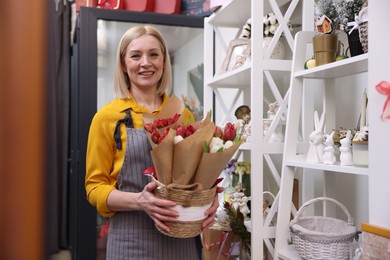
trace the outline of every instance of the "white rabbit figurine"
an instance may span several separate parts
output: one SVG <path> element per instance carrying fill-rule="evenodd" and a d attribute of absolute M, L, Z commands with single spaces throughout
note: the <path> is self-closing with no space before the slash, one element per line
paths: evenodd
<path fill-rule="evenodd" d="M 340 150 L 340 165 L 345 166 L 353 165 L 353 160 L 351 146 L 352 135 L 351 130 L 348 130 L 345 138 L 341 139 L 340 142 L 341 145 Z"/>
<path fill-rule="evenodd" d="M 317 110 L 314 113 L 314 121 L 315 129 L 309 136 L 309 142 L 310 146 L 307 155 L 306 160 L 307 162 L 316 163 L 322 163 L 323 161 L 324 143 L 323 145 L 324 131 L 325 117 L 325 113 L 323 112 L 320 119 L 319 119 Z"/>
<path fill-rule="evenodd" d="M 244 216 L 245 218 L 250 212 L 250 210 L 247 204 L 249 200 L 250 199 L 246 196 L 243 196 L 240 201 L 239 203 L 239 207 L 240 211 Z"/>
<path fill-rule="evenodd" d="M 331 165 L 335 164 L 336 160 L 334 145 L 333 137 L 334 135 L 334 131 L 329 135 L 328 135 L 324 143 L 325 145 L 323 156 L 323 163 L 329 165 Z"/>

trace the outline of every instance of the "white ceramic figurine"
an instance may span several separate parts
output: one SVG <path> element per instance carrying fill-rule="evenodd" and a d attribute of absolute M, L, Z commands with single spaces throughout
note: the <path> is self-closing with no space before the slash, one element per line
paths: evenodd
<path fill-rule="evenodd" d="M 345 166 L 353 165 L 353 160 L 351 146 L 351 140 L 352 135 L 351 130 L 348 130 L 345 138 L 341 139 L 340 142 L 341 145 L 340 150 L 340 165 Z"/>
<path fill-rule="evenodd" d="M 323 157 L 323 163 L 326 164 L 331 165 L 335 164 L 336 160 L 333 137 L 334 135 L 334 131 L 329 135 L 328 135 L 324 143 L 325 145 Z"/>
<path fill-rule="evenodd" d="M 323 161 L 324 143 L 323 145 L 324 131 L 325 117 L 325 113 L 323 112 L 320 119 L 319 119 L 317 110 L 314 113 L 314 121 L 315 129 L 309 136 L 309 142 L 310 146 L 307 155 L 306 160 L 307 162 L 316 163 L 322 163 Z"/>

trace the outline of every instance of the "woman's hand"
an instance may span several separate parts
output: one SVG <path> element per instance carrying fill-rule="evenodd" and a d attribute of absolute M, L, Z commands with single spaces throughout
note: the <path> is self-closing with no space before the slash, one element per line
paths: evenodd
<path fill-rule="evenodd" d="M 164 224 L 164 221 L 173 222 L 177 221 L 179 214 L 175 209 L 174 211 L 168 208 L 173 207 L 177 204 L 172 201 L 156 198 L 152 192 L 158 185 L 155 183 L 148 183 L 140 194 L 138 198 L 138 203 L 141 209 L 145 211 L 153 220 L 159 227 L 163 229 L 167 232 L 170 232 L 170 228 Z"/>
<path fill-rule="evenodd" d="M 221 187 L 217 187 L 217 192 L 214 198 L 214 200 L 210 208 L 205 211 L 205 215 L 209 215 L 208 216 L 203 222 L 202 225 L 202 231 L 206 230 L 207 229 L 211 226 L 212 226 L 215 220 L 216 212 L 219 206 L 218 198 L 218 194 L 223 192 L 225 188 Z"/>

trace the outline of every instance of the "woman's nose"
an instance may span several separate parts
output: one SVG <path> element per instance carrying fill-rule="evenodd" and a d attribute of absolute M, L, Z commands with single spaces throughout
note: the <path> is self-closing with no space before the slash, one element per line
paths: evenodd
<path fill-rule="evenodd" d="M 147 57 L 146 55 L 142 57 L 141 64 L 142 67 L 150 67 L 151 63 L 150 62 L 149 57 Z"/>

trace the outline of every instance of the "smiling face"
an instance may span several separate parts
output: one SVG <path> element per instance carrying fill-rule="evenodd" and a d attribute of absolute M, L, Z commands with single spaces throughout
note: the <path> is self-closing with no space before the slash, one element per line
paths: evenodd
<path fill-rule="evenodd" d="M 131 83 L 130 90 L 131 92 L 136 89 L 144 91 L 156 91 L 159 82 L 162 76 L 164 68 L 164 54 L 162 50 L 161 45 L 157 38 L 151 35 L 143 35 L 131 41 L 127 48 L 123 60 L 123 71 L 127 73 Z"/>

